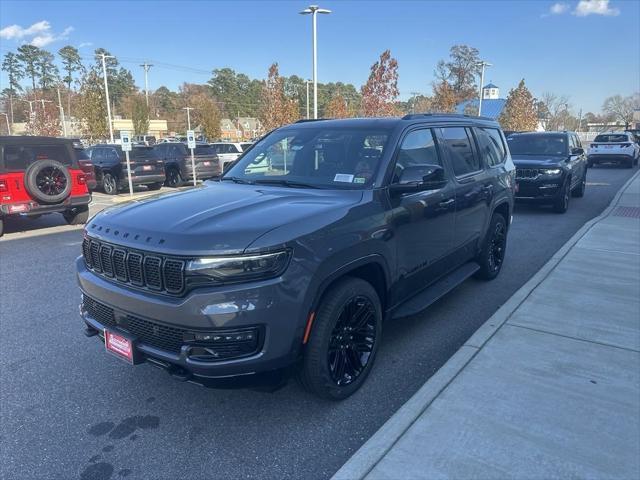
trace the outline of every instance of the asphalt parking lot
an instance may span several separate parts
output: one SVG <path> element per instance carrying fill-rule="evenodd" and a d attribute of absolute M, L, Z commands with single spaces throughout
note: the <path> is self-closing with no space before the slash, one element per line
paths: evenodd
<path fill-rule="evenodd" d="M 0 338 L 0 403 L 2 423 L 1 477 L 9 479 L 70 478 L 92 479 L 259 478 L 329 478 L 459 347 L 587 221 L 600 213 L 635 170 L 604 166 L 589 170 L 586 196 L 572 200 L 567 214 L 558 215 L 545 208 L 519 206 L 515 213 L 505 265 L 499 278 L 489 284 L 471 279 L 418 316 L 387 325 L 376 365 L 364 387 L 342 404 L 326 402 L 308 395 L 294 382 L 273 393 L 238 390 L 210 390 L 172 380 L 166 373 L 146 365 L 133 368 L 106 354 L 96 338 L 85 339 L 77 309 L 79 294 L 74 276 L 74 260 L 80 253 L 81 229 L 66 226 L 60 215 L 49 215 L 36 220 L 18 219 L 7 224 L 5 237 L 0 241 L 0 289 L 2 334 Z M 113 204 L 112 197 L 95 194 L 92 212 Z"/>

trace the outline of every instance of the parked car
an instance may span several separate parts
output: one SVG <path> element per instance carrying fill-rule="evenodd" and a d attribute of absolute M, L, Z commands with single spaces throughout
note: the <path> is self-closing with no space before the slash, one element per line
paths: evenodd
<path fill-rule="evenodd" d="M 531 132 L 510 135 L 507 139 L 512 158 L 516 168 L 516 201 L 531 202 L 553 205 L 554 212 L 564 213 L 568 210 L 570 196 L 579 197 L 584 196 L 586 187 L 587 163 L 585 153 L 579 138 L 574 132 Z"/>
<path fill-rule="evenodd" d="M 223 173 L 227 169 L 230 164 L 240 157 L 243 152 L 243 148 L 241 143 L 214 142 L 216 143 L 211 143 L 211 145 L 218 156 L 220 160 L 221 166 Z"/>
<path fill-rule="evenodd" d="M 133 364 L 149 361 L 179 379 L 212 386 L 279 381 L 294 369 L 307 389 L 323 397 L 342 400 L 357 390 L 370 372 L 382 338 L 383 318 L 391 320 L 416 314 L 473 274 L 490 281 L 498 275 L 503 264 L 513 205 L 514 167 L 498 122 L 459 115 L 409 115 L 401 118 L 325 120 L 298 123 L 275 130 L 251 149 L 217 182 L 205 182 L 205 186 L 142 202 L 126 204 L 97 215 L 86 227 L 81 256 L 76 263 L 82 298 L 81 311 L 87 334 L 105 340 L 107 351 Z M 289 166 L 280 171 L 250 173 L 249 166 L 286 153 Z"/>
<path fill-rule="evenodd" d="M 191 152 L 184 143 L 165 143 L 156 145 L 154 148 L 156 156 L 164 161 L 165 166 L 166 178 L 165 185 L 171 187 L 178 187 L 186 180 L 193 180 L 193 175 L 191 157 Z M 204 180 L 219 176 L 221 172 L 218 156 L 214 152 L 212 148 L 207 144 L 197 144 L 194 150 L 194 158 L 195 162 L 197 179 Z"/>
<path fill-rule="evenodd" d="M 156 137 L 152 135 L 137 135 L 132 138 L 131 142 L 136 142 L 142 144 L 146 146 L 152 146 L 156 144 Z"/>
<path fill-rule="evenodd" d="M 8 216 L 19 215 L 33 218 L 48 213 L 62 213 L 67 223 L 72 225 L 85 223 L 88 218 L 91 195 L 87 187 L 86 175 L 79 164 L 71 140 L 49 137 L 9 136 L 0 138 L 0 237 L 3 233 L 4 221 Z"/>
<path fill-rule="evenodd" d="M 97 185 L 102 188 L 104 192 L 110 195 L 115 195 L 121 190 L 128 188 L 128 179 L 126 157 L 120 145 L 101 144 L 90 147 L 87 152 L 95 168 Z M 130 156 L 130 163 L 132 171 L 132 185 L 146 185 L 149 190 L 159 190 L 166 180 L 163 161 L 157 158 L 152 147 L 133 146 Z"/>
<path fill-rule="evenodd" d="M 75 141 L 73 144 L 74 148 L 74 152 L 80 168 L 85 174 L 87 187 L 90 192 L 96 190 L 97 184 L 95 174 L 95 169 L 92 162 L 86 151 L 83 147 L 77 147 Z"/>
<path fill-rule="evenodd" d="M 630 169 L 637 164 L 640 157 L 640 146 L 631 132 L 610 132 L 597 135 L 588 150 L 588 166 L 592 167 L 597 164 L 606 163 L 614 163 L 621 164 Z"/>

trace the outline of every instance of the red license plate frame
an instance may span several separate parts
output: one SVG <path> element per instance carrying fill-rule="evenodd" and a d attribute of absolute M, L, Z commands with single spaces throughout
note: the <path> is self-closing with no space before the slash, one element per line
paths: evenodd
<path fill-rule="evenodd" d="M 104 336 L 105 350 L 110 354 L 132 365 L 135 365 L 135 344 L 133 339 L 118 332 L 115 332 L 105 328 L 103 332 Z"/>

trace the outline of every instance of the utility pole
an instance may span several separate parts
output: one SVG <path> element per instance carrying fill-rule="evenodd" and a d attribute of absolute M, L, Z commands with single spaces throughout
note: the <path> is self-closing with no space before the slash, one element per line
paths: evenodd
<path fill-rule="evenodd" d="M 481 61 L 476 64 L 476 65 L 481 67 L 481 75 L 480 88 L 479 97 L 478 116 L 481 116 L 482 109 L 483 91 L 484 77 L 485 67 L 488 67 L 493 65 L 485 61 Z"/>
<path fill-rule="evenodd" d="M 107 55 L 103 53 L 99 55 L 102 60 L 102 64 L 104 83 L 105 92 L 107 108 L 110 137 L 110 141 L 112 145 L 114 143 L 113 128 L 111 117 L 111 109 L 109 97 L 108 84 L 106 66 L 106 58 L 114 58 L 113 56 Z"/>
<path fill-rule="evenodd" d="M 6 122 L 8 134 L 10 137 L 11 133 L 11 129 L 9 120 L 9 116 L 7 113 L 1 112 L 0 113 L 0 114 L 4 115 L 6 119 Z"/>
<path fill-rule="evenodd" d="M 190 115 L 190 111 L 194 109 L 195 108 L 191 107 L 187 106 L 188 107 L 183 107 L 183 110 L 186 110 L 187 114 L 188 128 L 188 130 L 191 130 Z"/>
<path fill-rule="evenodd" d="M 42 103 L 43 114 L 44 113 L 45 107 L 45 103 L 53 103 L 53 101 L 49 100 L 42 99 L 38 100 Z"/>
<path fill-rule="evenodd" d="M 579 116 L 578 131 L 581 131 L 581 126 L 582 112 L 582 108 L 580 108 L 579 112 Z"/>
<path fill-rule="evenodd" d="M 60 114 L 61 123 L 63 132 L 63 136 L 67 137 L 67 131 L 65 121 L 64 109 L 62 105 L 61 100 L 60 90 L 61 89 L 57 88 L 58 102 L 58 106 Z"/>
<path fill-rule="evenodd" d="M 35 103 L 38 101 L 36 100 L 28 100 L 22 99 L 22 101 L 28 103 L 29 105 L 30 113 L 32 116 L 33 112 L 33 103 Z"/>
<path fill-rule="evenodd" d="M 412 111 L 413 114 L 415 114 L 415 109 L 417 101 L 417 96 L 421 93 L 419 92 L 410 92 L 413 98 Z"/>
<path fill-rule="evenodd" d="M 152 64 L 148 64 L 145 60 L 145 63 L 139 66 L 143 67 L 145 76 L 145 94 L 147 109 L 149 106 L 149 100 L 148 95 L 149 91 L 148 86 L 148 73 L 149 69 L 154 65 Z"/>

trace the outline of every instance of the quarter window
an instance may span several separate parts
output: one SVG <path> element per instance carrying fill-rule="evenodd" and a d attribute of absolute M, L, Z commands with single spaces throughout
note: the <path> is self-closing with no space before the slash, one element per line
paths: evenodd
<path fill-rule="evenodd" d="M 477 138 L 481 157 L 484 158 L 486 165 L 490 166 L 495 166 L 500 164 L 503 162 L 505 153 L 500 136 L 499 131 L 495 129 L 476 128 L 475 131 Z M 491 132 L 495 132 L 497 138 L 492 135 Z"/>
<path fill-rule="evenodd" d="M 443 140 L 448 149 L 455 175 L 459 177 L 480 170 L 480 162 L 478 157 L 474 153 L 471 146 L 471 142 L 468 129 L 461 127 L 445 127 L 441 129 Z"/>

